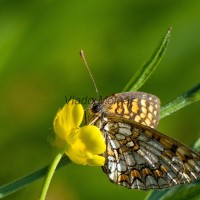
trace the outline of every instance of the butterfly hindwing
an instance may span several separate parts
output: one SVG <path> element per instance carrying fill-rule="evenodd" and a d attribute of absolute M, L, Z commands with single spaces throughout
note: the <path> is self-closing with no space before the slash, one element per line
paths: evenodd
<path fill-rule="evenodd" d="M 103 126 L 102 130 L 101 130 L 104 136 L 107 147 L 106 151 L 104 154 L 106 161 L 103 167 L 104 172 L 106 173 L 111 181 L 117 184 L 133 189 L 141 189 L 145 190 L 152 189 L 161 189 L 170 187 L 176 185 L 191 182 L 200 178 L 200 156 L 188 147 L 173 139 L 167 136 L 162 134 L 156 130 L 132 121 L 116 117 L 108 117 Z"/>

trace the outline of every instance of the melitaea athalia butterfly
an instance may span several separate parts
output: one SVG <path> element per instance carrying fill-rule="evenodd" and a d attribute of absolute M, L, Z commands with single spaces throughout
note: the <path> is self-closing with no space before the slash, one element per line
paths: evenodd
<path fill-rule="evenodd" d="M 188 147 L 174 139 L 163 134 L 156 130 L 159 121 L 160 101 L 156 96 L 142 92 L 126 92 L 112 95 L 101 102 L 95 101 L 89 106 L 89 124 L 92 124 L 98 127 L 102 133 L 106 144 L 106 151 L 103 155 L 105 158 L 105 165 L 102 167 L 104 172 L 107 174 L 111 182 L 133 189 L 140 189 L 144 190 L 153 189 L 162 189 L 181 184 L 189 183 L 194 181 L 200 179 L 200 155 Z M 80 53 L 85 62 L 97 92 L 98 93 L 95 83 L 84 57 L 83 52 Z"/>
<path fill-rule="evenodd" d="M 156 128 L 158 124 L 159 116 L 160 102 L 158 98 L 150 94 L 139 92 L 128 92 L 116 94 L 105 99 L 102 103 L 94 102 L 90 107 L 90 122 L 98 127 L 101 131 L 104 137 L 107 148 L 105 153 L 103 155 L 106 159 L 105 165 L 103 166 L 103 170 L 108 176 L 111 181 L 117 184 L 133 189 L 141 189 L 145 190 L 152 189 L 161 189 L 180 184 L 189 183 L 200 178 L 200 155 L 198 154 L 188 147 L 173 139 L 157 131 Z"/>

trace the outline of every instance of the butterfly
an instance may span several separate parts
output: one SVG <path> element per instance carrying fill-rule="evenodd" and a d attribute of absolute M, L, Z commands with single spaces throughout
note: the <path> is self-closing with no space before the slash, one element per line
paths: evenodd
<path fill-rule="evenodd" d="M 200 179 L 200 155 L 188 147 L 174 139 L 167 136 L 156 130 L 159 121 L 160 101 L 156 96 L 141 92 L 127 92 L 125 93 L 118 93 L 106 98 L 101 102 L 94 101 L 89 107 L 89 123 L 98 127 L 101 131 L 106 144 L 106 150 L 103 155 L 105 158 L 105 164 L 102 168 L 107 175 L 111 182 L 132 189 L 139 189 L 143 190 L 168 188 L 176 185 L 188 183 Z"/>

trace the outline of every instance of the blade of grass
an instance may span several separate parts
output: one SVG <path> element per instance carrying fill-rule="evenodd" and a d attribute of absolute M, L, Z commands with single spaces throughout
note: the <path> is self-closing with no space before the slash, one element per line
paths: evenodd
<path fill-rule="evenodd" d="M 48 171 L 49 165 L 47 166 L 42 168 L 23 177 L 8 184 L 4 185 L 0 187 L 0 198 L 3 198 L 23 188 L 27 186 L 33 182 L 41 178 L 46 175 Z M 57 169 L 58 169 L 66 165 L 67 164 L 71 163 L 71 162 L 67 156 L 66 156 L 62 158 L 57 167 Z"/>
<path fill-rule="evenodd" d="M 200 192 L 199 194 L 200 186 L 200 181 L 195 181 L 197 182 L 189 183 L 191 184 L 181 185 L 177 186 L 170 189 L 168 189 L 161 191 L 157 191 L 155 190 L 150 193 L 145 199 L 146 200 L 172 200 L 170 199 L 177 200 L 181 200 L 185 199 L 194 200 L 200 199 Z"/>
<path fill-rule="evenodd" d="M 160 115 L 160 119 L 161 119 L 177 111 L 186 106 L 190 105 L 190 104 L 200 100 L 200 83 L 198 83 L 198 84 L 183 94 L 178 97 L 174 100 L 165 105 L 161 108 Z"/>
<path fill-rule="evenodd" d="M 128 92 L 126 91 L 132 92 L 136 91 L 140 88 L 142 87 L 142 86 L 147 80 L 150 76 L 155 70 L 157 66 L 164 54 L 168 44 L 170 37 L 172 28 L 170 27 L 160 45 L 156 50 L 150 59 L 136 72 L 128 83 L 123 90 L 123 92 Z"/>

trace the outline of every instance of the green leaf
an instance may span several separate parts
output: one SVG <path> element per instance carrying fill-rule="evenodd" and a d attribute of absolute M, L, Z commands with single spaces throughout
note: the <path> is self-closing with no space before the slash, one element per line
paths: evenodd
<path fill-rule="evenodd" d="M 12 182 L 8 184 L 4 185 L 0 187 L 0 198 L 6 197 L 7 196 L 27 186 L 37 180 L 46 175 L 48 171 L 49 166 L 47 166 L 45 167 L 40 169 L 27 175 L 26 176 Z M 66 157 L 66 156 L 62 158 L 57 167 L 57 169 L 58 169 L 62 167 L 71 162 L 68 157 Z"/>
<path fill-rule="evenodd" d="M 172 200 L 170 199 L 177 200 L 199 200 L 200 198 L 200 181 L 196 181 L 196 182 L 188 184 L 182 185 L 177 186 L 170 189 L 167 189 L 163 191 L 156 191 L 156 190 L 151 193 L 147 196 L 146 200 Z"/>
<path fill-rule="evenodd" d="M 155 70 L 157 66 L 164 54 L 166 49 L 169 42 L 171 32 L 172 28 L 169 28 L 163 40 L 158 48 L 153 54 L 151 58 L 136 72 L 128 83 L 123 90 L 123 92 L 128 92 L 126 91 L 132 92 L 136 91 L 140 88 L 142 87 L 142 86 L 147 80 L 150 76 Z"/>
<path fill-rule="evenodd" d="M 161 108 L 160 115 L 160 119 L 161 119 L 177 111 L 186 106 L 190 105 L 190 104 L 200 100 L 200 83 L 198 83 L 198 84 L 183 94 L 178 97 L 174 100 L 165 105 Z"/>
<path fill-rule="evenodd" d="M 200 138 L 198 138 L 195 143 L 194 142 L 193 148 L 196 152 L 200 153 Z"/>

